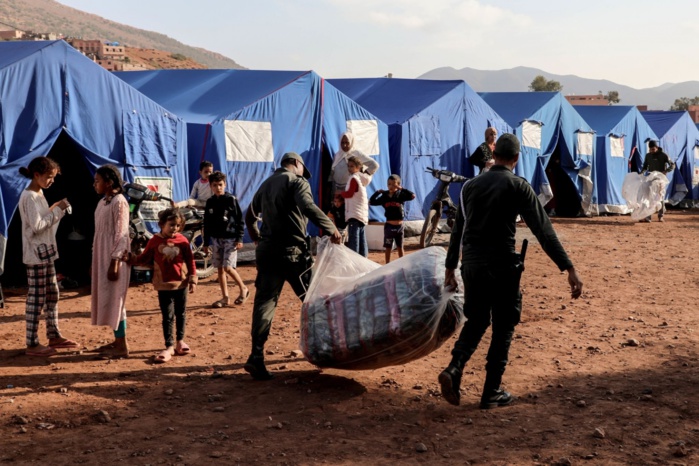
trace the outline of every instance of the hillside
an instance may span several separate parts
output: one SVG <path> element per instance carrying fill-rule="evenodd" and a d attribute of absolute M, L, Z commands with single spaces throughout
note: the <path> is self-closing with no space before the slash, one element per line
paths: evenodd
<path fill-rule="evenodd" d="M 219 54 L 200 48 L 188 46 L 163 34 L 143 30 L 107 20 L 99 16 L 83 12 L 63 5 L 53 0 L 0 0 L 0 22 L 8 24 L 23 30 L 60 34 L 88 39 L 102 39 L 119 42 L 130 47 L 162 50 L 170 53 L 183 55 L 210 68 L 229 68 L 240 69 L 244 68 L 233 60 Z M 3 30 L 11 27 L 0 25 Z"/>
<path fill-rule="evenodd" d="M 595 94 L 599 92 L 618 91 L 622 105 L 647 105 L 649 109 L 668 110 L 675 100 L 682 97 L 690 97 L 699 96 L 699 81 L 691 81 L 680 83 L 667 83 L 653 88 L 637 89 L 607 80 L 583 78 L 573 75 L 559 75 L 535 68 L 523 67 L 501 70 L 479 70 L 467 67 L 459 70 L 449 67 L 444 67 L 432 70 L 420 76 L 421 79 L 451 80 L 458 79 L 465 80 L 476 92 L 516 92 L 527 91 L 530 83 L 538 75 L 542 75 L 551 80 L 559 81 L 563 87 L 563 95 L 582 95 Z"/>

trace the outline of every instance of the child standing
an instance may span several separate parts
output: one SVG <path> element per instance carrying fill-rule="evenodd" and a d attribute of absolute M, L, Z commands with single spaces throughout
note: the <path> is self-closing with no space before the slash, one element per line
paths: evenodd
<path fill-rule="evenodd" d="M 327 214 L 338 230 L 342 236 L 342 242 L 344 243 L 346 239 L 347 233 L 347 224 L 345 216 L 345 205 L 344 198 L 339 194 L 337 194 L 334 199 L 331 207 Z"/>
<path fill-rule="evenodd" d="M 347 159 L 347 165 L 350 176 L 344 191 L 339 194 L 345 199 L 345 217 L 347 218 L 348 232 L 348 247 L 364 257 L 368 257 L 368 246 L 365 234 L 365 227 L 368 223 L 368 207 L 366 187 L 369 184 L 371 177 L 361 172 L 363 165 L 361 160 L 357 156 L 352 156 Z"/>
<path fill-rule="evenodd" d="M 155 363 L 164 363 L 170 360 L 173 354 L 180 355 L 190 354 L 190 347 L 184 342 L 186 317 L 187 292 L 194 293 L 197 283 L 196 268 L 191 247 L 187 239 L 179 232 L 185 221 L 178 208 L 169 208 L 159 213 L 159 226 L 161 231 L 150 239 L 141 255 L 133 257 L 129 254 L 129 265 L 150 265 L 154 266 L 153 281 L 154 288 L 158 293 L 158 298 L 162 316 L 162 323 L 165 342 L 165 349 L 155 359 Z M 172 332 L 173 324 L 176 324 L 176 343 Z"/>
<path fill-rule="evenodd" d="M 218 269 L 218 279 L 222 294 L 222 298 L 211 305 L 215 308 L 220 308 L 231 304 L 228 292 L 227 276 L 231 277 L 240 289 L 240 294 L 235 301 L 236 305 L 244 304 L 250 293 L 236 270 L 237 258 L 237 250 L 243 247 L 242 241 L 244 230 L 241 210 L 235 196 L 225 192 L 226 182 L 226 175 L 219 171 L 215 171 L 208 177 L 213 196 L 206 201 L 204 220 L 204 253 L 208 254 L 210 248 L 212 252 L 212 265 Z"/>
<path fill-rule="evenodd" d="M 130 280 L 130 268 L 121 265 L 122 258 L 130 249 L 129 226 L 129 205 L 123 194 L 123 183 L 119 170 L 114 165 L 105 165 L 97 169 L 94 179 L 94 190 L 103 197 L 99 202 L 95 211 L 95 229 L 91 273 L 91 325 L 108 326 L 114 330 L 114 342 L 96 349 L 106 358 L 126 358 L 130 355 L 126 337 L 126 313 L 125 302 Z"/>
<path fill-rule="evenodd" d="M 28 187 L 21 193 L 18 207 L 22 223 L 22 245 L 23 261 L 27 268 L 28 290 L 25 315 L 26 327 L 26 354 L 30 356 L 51 356 L 57 353 L 56 348 L 77 348 L 81 346 L 76 342 L 62 337 L 58 325 L 58 307 L 59 293 L 54 264 L 58 256 L 55 236 L 59 221 L 63 218 L 70 205 L 65 198 L 49 207 L 42 190 L 47 189 L 53 184 L 56 175 L 60 173 L 60 166 L 48 157 L 36 157 L 30 162 L 28 167 L 21 167 L 18 172 L 31 181 Z M 46 330 L 49 346 L 40 345 L 38 337 L 39 315 L 46 309 Z"/>
<path fill-rule="evenodd" d="M 403 203 L 415 199 L 415 194 L 401 186 L 401 179 L 399 175 L 393 174 L 389 176 L 387 183 L 388 190 L 377 190 L 371 197 L 369 201 L 370 205 L 379 206 L 383 206 L 385 210 L 386 222 L 384 226 L 384 236 L 385 260 L 387 264 L 390 262 L 394 241 L 398 252 L 398 256 L 403 258 L 404 252 L 403 244 L 404 234 L 404 210 Z"/>

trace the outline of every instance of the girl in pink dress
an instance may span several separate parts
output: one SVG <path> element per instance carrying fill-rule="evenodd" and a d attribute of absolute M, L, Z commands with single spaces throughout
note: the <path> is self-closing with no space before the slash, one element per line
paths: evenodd
<path fill-rule="evenodd" d="M 130 249 L 129 226 L 129 206 L 123 194 L 123 181 L 117 168 L 112 165 L 106 165 L 97 169 L 94 180 L 94 188 L 97 193 L 104 196 L 99 202 L 95 212 L 95 232 L 93 244 L 91 292 L 91 307 L 92 325 L 108 326 L 114 330 L 115 341 L 96 349 L 108 358 L 126 358 L 130 354 L 126 338 L 126 313 L 125 304 L 130 278 L 130 267 L 123 264 L 121 259 Z"/>

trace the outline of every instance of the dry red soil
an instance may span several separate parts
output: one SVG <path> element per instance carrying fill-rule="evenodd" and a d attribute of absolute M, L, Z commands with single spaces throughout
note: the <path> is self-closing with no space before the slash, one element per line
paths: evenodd
<path fill-rule="evenodd" d="M 155 293 L 148 284 L 130 288 L 128 300 L 131 358 L 117 361 L 98 360 L 89 350 L 109 340 L 111 330 L 89 326 L 89 290 L 64 291 L 60 303 L 62 333 L 85 344 L 83 352 L 65 351 L 47 360 L 24 355 L 24 290 L 6 290 L 6 307 L 0 310 L 0 462 L 12 464 L 173 464 L 562 464 L 699 464 L 698 365 L 697 304 L 699 300 L 696 249 L 699 215 L 696 211 L 669 211 L 666 223 L 639 224 L 626 217 L 555 219 L 553 223 L 585 283 L 582 299 L 570 300 L 566 279 L 532 241 L 523 278 L 524 312 L 511 351 L 511 361 L 505 375 L 505 387 L 519 398 L 512 406 L 483 412 L 478 407 L 489 334 L 465 370 L 461 407 L 450 406 L 440 397 L 437 376 L 449 360 L 451 341 L 430 356 L 406 365 L 363 372 L 319 370 L 292 352 L 298 348 L 300 303 L 287 286 L 280 300 L 266 357 L 277 378 L 268 382 L 255 382 L 241 369 L 249 350 L 252 299 L 240 307 L 210 309 L 220 294 L 215 278 L 204 280 L 190 300 L 187 331 L 192 353 L 158 366 L 151 361 L 162 345 L 161 320 Z M 241 265 L 239 271 L 254 294 L 255 265 Z M 532 238 L 528 229 L 520 226 L 517 239 Z M 369 257 L 382 262 L 382 252 Z"/>

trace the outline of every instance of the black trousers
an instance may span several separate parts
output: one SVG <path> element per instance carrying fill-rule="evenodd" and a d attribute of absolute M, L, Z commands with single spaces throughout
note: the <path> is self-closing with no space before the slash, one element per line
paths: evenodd
<path fill-rule="evenodd" d="M 452 354 L 462 367 L 476 350 L 487 328 L 492 324 L 492 338 L 487 357 L 485 390 L 498 389 L 508 361 L 508 354 L 515 328 L 520 321 L 522 296 L 520 289 L 520 282 L 522 267 L 517 254 L 512 259 L 495 262 L 487 260 L 465 260 L 462 264 L 462 273 L 465 289 L 465 299 L 464 312 L 467 319 L 453 350 Z"/>
<path fill-rule="evenodd" d="M 303 249 L 295 248 L 289 248 L 284 255 L 268 254 L 258 250 L 256 254 L 257 265 L 256 290 L 253 309 L 251 337 L 252 336 L 253 353 L 262 354 L 262 350 L 269 336 L 279 297 L 285 282 L 289 283 L 295 293 L 302 300 L 311 282 L 311 267 L 313 263 L 313 257 Z"/>
<path fill-rule="evenodd" d="M 173 336 L 173 323 L 176 323 L 176 341 L 184 340 L 185 332 L 186 318 L 187 288 L 175 290 L 162 290 L 158 291 L 158 298 L 162 316 L 162 325 L 166 348 L 175 345 L 175 340 Z"/>

